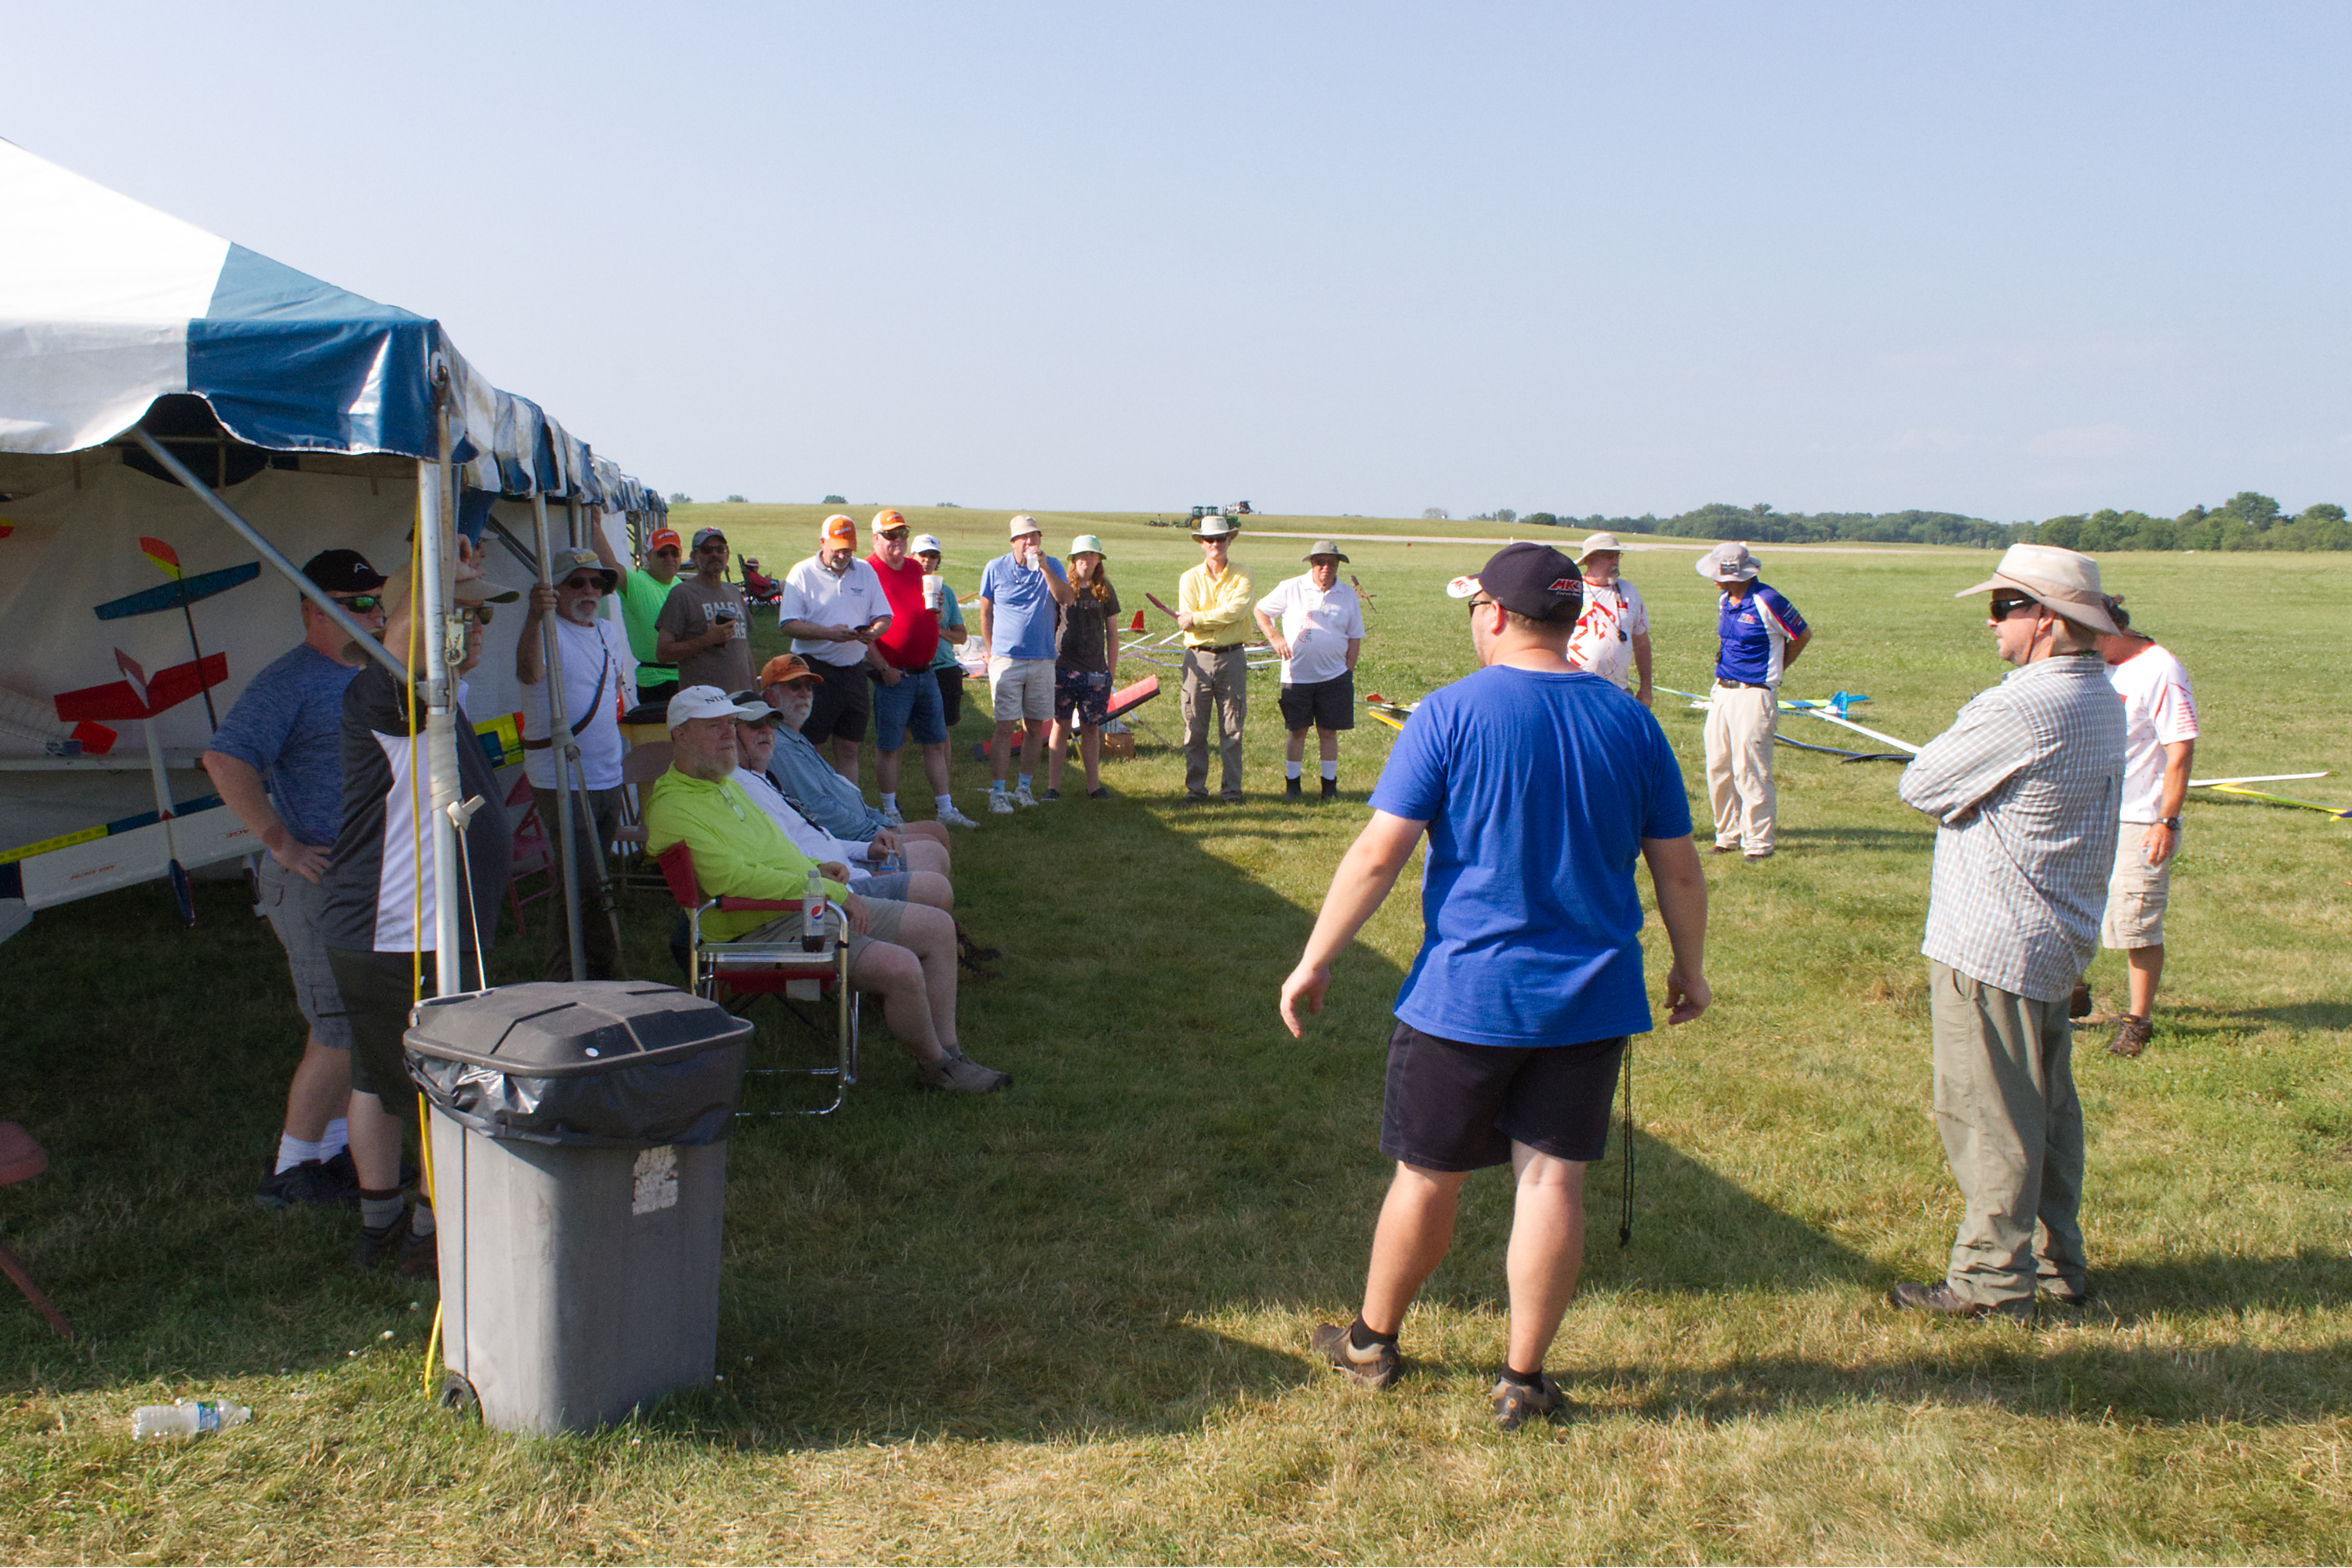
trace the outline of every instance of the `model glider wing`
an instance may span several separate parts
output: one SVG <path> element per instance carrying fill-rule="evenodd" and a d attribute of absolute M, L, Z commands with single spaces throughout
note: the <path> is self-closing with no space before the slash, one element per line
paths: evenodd
<path fill-rule="evenodd" d="M 160 585 L 97 605 L 94 612 L 100 620 L 113 620 L 162 612 L 188 605 L 257 578 L 260 568 L 258 562 L 247 563 L 190 577 L 179 577 Z"/>

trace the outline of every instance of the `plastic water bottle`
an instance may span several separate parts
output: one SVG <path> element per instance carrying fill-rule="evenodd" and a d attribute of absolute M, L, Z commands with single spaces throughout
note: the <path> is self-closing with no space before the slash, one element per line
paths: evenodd
<path fill-rule="evenodd" d="M 137 1408 L 132 1415 L 132 1436 L 137 1440 L 182 1436 L 197 1436 L 243 1424 L 251 1416 L 250 1409 L 224 1400 L 182 1400 L 169 1405 L 149 1405 Z"/>
<path fill-rule="evenodd" d="M 816 869 L 813 866 L 808 872 L 802 907 L 803 924 L 803 946 L 805 952 L 822 952 L 824 940 L 822 926 L 824 900 L 824 893 Z"/>

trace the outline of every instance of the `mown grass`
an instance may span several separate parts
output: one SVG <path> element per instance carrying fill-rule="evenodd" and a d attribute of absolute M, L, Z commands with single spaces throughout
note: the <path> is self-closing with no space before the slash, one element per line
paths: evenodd
<path fill-rule="evenodd" d="M 0 1552 L 14 1559 L 344 1561 L 418 1559 L 2342 1561 L 2351 1555 L 2352 1100 L 2340 1070 L 2352 1025 L 2343 978 L 2352 852 L 2343 824 L 2244 801 L 2192 804 L 2157 1045 L 2137 1063 L 2077 1053 L 2091 1143 L 2086 1216 L 2099 1301 L 2080 1327 L 1919 1323 L 1876 1304 L 1887 1282 L 1937 1272 L 1958 1210 L 1930 1118 L 1919 956 L 1929 830 L 1891 798 L 1895 768 L 1782 752 L 1783 854 L 1762 867 L 1711 865 L 1713 1013 L 1636 1050 L 1637 1222 L 1632 1247 L 1617 1248 L 1618 1164 L 1595 1169 L 1587 1285 L 1552 1362 L 1586 1415 L 1509 1439 L 1491 1432 L 1482 1395 L 1501 1347 L 1502 1184 L 1473 1183 L 1458 1247 L 1407 1327 L 1408 1380 L 1385 1397 L 1336 1385 L 1302 1355 L 1307 1326 L 1351 1310 L 1385 1167 L 1374 1147 L 1387 1007 L 1420 934 L 1413 900 L 1395 898 L 1341 964 L 1332 1010 L 1302 1045 L 1281 1033 L 1272 1005 L 1387 743 L 1377 725 L 1347 738 L 1339 806 L 1283 806 L 1270 680 L 1255 691 L 1247 806 L 1178 807 L 1180 763 L 1158 749 L 1106 768 L 1117 799 L 1062 802 L 958 839 L 964 917 L 1006 952 L 1003 979 L 967 992 L 965 1042 L 1017 1086 L 978 1104 L 926 1097 L 878 1028 L 863 1081 L 840 1116 L 747 1122 L 732 1145 L 720 1357 L 725 1381 L 584 1439 L 520 1439 L 451 1422 L 428 1404 L 419 1373 L 433 1296 L 347 1269 L 347 1217 L 262 1215 L 245 1201 L 274 1130 L 296 1030 L 275 945 L 230 886 L 206 886 L 197 931 L 178 931 L 157 889 L 49 911 L 6 947 L 5 1108 L 50 1146 L 57 1168 L 0 1197 L 6 1236 L 84 1331 L 72 1347 L 0 1298 Z M 2126 556 L 2107 571 L 2197 678 L 2209 774 L 2344 766 L 2332 592 L 2310 561 Z M 1766 554 L 1766 572 L 1821 628 L 1792 688 L 1870 691 L 1874 726 L 1921 741 L 2000 670 L 1958 589 L 1981 564 L 1958 554 Z M 1437 591 L 1480 547 L 1350 546 L 1371 604 L 1362 687 L 1412 697 L 1465 668 L 1460 609 Z M 1698 689 L 1711 642 L 1708 590 L 1676 556 L 1639 560 L 1666 683 Z M 1196 557 L 1181 533 L 1115 519 L 1045 516 L 1049 537 L 1092 528 L 1132 604 Z M 254 1426 L 184 1447 L 132 1447 L 124 1417 L 147 1398 L 220 1390 L 254 1405 Z M 729 508 L 730 531 L 774 567 L 797 557 L 824 509 Z M 916 511 L 970 593 L 1004 514 Z M 629 912 L 638 972 L 666 975 L 664 910 L 640 894 Z M 1269 587 L 1291 552 L 1246 537 L 1235 558 Z M 1660 709 L 1696 790 L 1698 716 Z M 500 963 L 518 975 L 535 961 L 509 921 Z M 1144 714 L 1173 735 L 1173 696 Z"/>

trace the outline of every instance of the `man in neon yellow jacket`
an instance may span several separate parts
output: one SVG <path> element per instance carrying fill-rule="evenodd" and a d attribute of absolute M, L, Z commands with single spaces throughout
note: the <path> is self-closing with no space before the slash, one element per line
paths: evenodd
<path fill-rule="evenodd" d="M 982 1066 L 961 1052 L 956 1028 L 957 946 L 953 918 L 940 910 L 852 894 L 845 886 L 846 866 L 814 862 L 799 850 L 732 776 L 738 763 L 734 720 L 767 718 L 765 707 L 740 707 L 714 687 L 689 687 L 671 700 L 667 714 L 674 748 L 674 766 L 653 784 L 644 810 L 650 854 L 657 856 L 682 840 L 692 850 L 698 881 L 706 896 L 797 901 L 814 868 L 828 896 L 850 915 L 851 983 L 882 999 L 886 1022 L 914 1056 L 924 1083 L 950 1091 L 984 1093 L 1010 1086 L 1009 1076 Z M 702 924 L 712 941 L 793 942 L 802 935 L 802 916 L 797 909 L 775 918 L 770 911 L 714 911 Z"/>

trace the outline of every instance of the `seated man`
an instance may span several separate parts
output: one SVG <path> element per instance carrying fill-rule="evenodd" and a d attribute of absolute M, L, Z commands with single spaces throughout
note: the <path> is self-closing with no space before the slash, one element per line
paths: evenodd
<path fill-rule="evenodd" d="M 745 595 L 754 604 L 772 604 L 781 595 L 781 585 L 779 581 L 761 573 L 757 558 L 744 557 L 741 562 L 743 572 Z"/>
<path fill-rule="evenodd" d="M 698 879 L 706 895 L 782 900 L 801 899 L 812 869 L 818 869 L 828 896 L 840 902 L 850 917 L 851 983 L 882 998 L 886 1022 L 916 1058 L 924 1082 L 941 1089 L 984 1094 L 1007 1086 L 1011 1079 L 964 1056 L 958 1044 L 956 941 L 952 918 L 938 909 L 856 895 L 843 883 L 844 866 L 817 867 L 752 800 L 737 774 L 736 718 L 760 718 L 761 709 L 738 704 L 713 687 L 688 687 L 672 700 L 667 715 L 674 749 L 673 767 L 651 786 L 645 811 L 649 854 L 657 856 L 679 841 L 691 847 Z M 702 921 L 704 931 L 716 941 L 793 942 L 802 935 L 802 916 L 796 908 L 776 919 L 759 911 L 715 911 Z"/>
<path fill-rule="evenodd" d="M 909 822 L 893 829 L 878 808 L 868 805 L 856 784 L 841 775 L 800 730 L 812 710 L 820 678 L 798 655 L 785 654 L 771 658 L 760 673 L 760 691 L 736 693 L 736 701 L 749 703 L 763 700 L 786 718 L 766 771 L 771 781 L 806 816 L 831 834 L 848 841 L 887 840 L 891 852 L 903 852 L 908 868 L 950 874 L 948 829 L 936 821 Z"/>
<path fill-rule="evenodd" d="M 840 863 L 847 866 L 850 890 L 869 898 L 895 899 L 947 910 L 953 908 L 953 893 L 946 877 L 929 871 L 881 871 L 887 856 L 874 852 L 874 844 L 847 842 L 824 831 L 795 809 L 764 775 L 782 716 L 760 702 L 762 719 L 735 719 L 739 783 L 803 854 L 821 864 Z"/>

